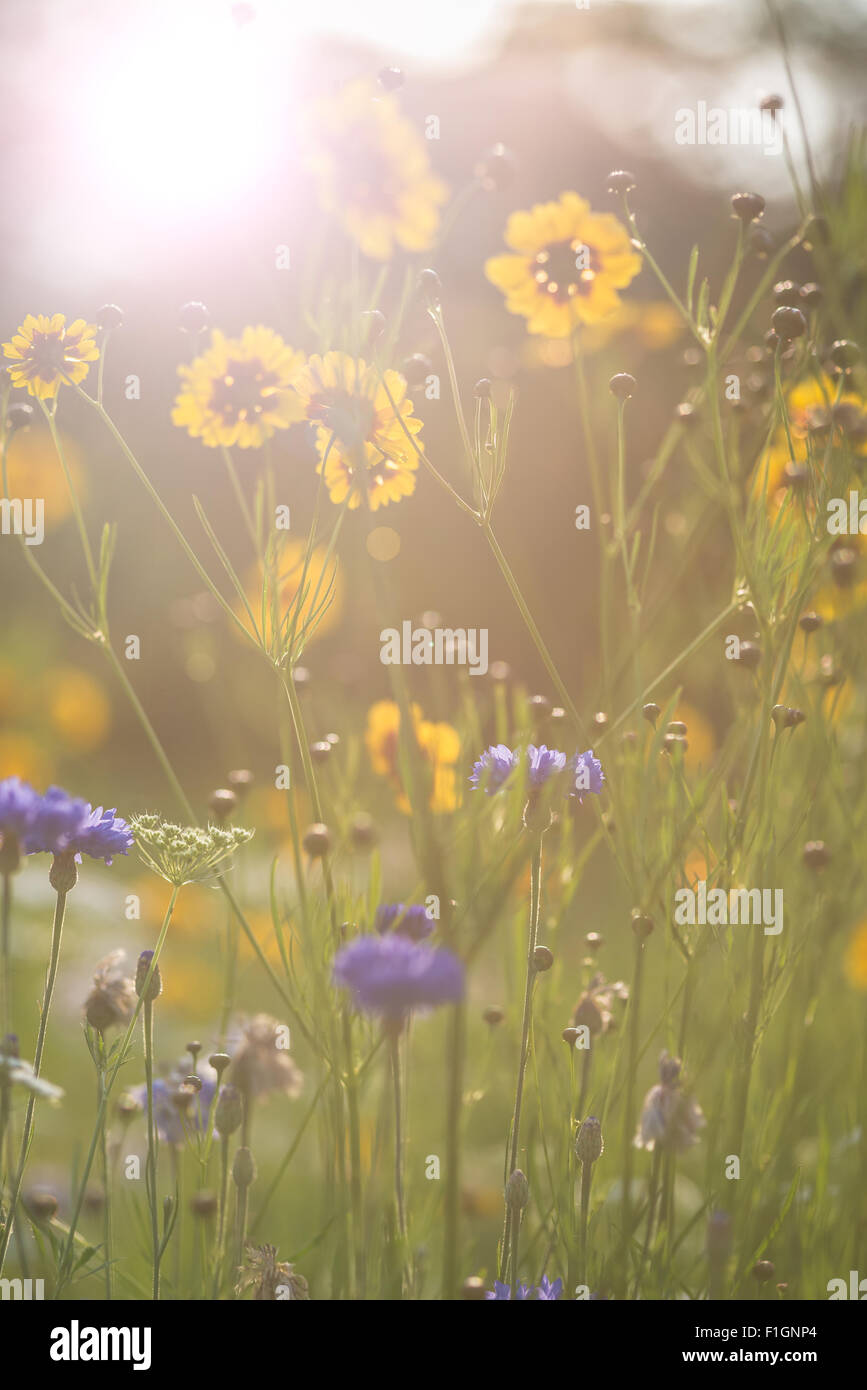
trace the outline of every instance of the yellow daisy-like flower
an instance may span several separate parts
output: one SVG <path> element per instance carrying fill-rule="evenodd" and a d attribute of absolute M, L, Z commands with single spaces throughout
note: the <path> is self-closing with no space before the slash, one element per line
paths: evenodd
<path fill-rule="evenodd" d="M 387 370 L 380 376 L 375 367 L 337 350 L 312 356 L 292 381 L 307 419 L 317 425 L 318 473 L 323 473 L 331 500 L 339 505 L 348 499 L 349 509 L 356 509 L 363 503 L 362 482 L 365 487 L 371 511 L 414 493 L 419 458 L 408 436 L 418 434 L 423 422 L 414 415 L 405 380 L 397 371 Z"/>
<path fill-rule="evenodd" d="M 364 80 L 348 84 L 338 96 L 317 104 L 311 121 L 309 163 L 317 182 L 319 199 L 325 211 L 336 218 L 366 256 L 382 261 L 390 259 L 397 245 L 408 251 L 421 251 L 431 247 L 439 225 L 439 207 L 447 198 L 447 186 L 432 173 L 425 142 L 413 125 L 402 116 L 395 100 Z"/>
<path fill-rule="evenodd" d="M 301 406 L 290 384 L 292 376 L 304 362 L 304 354 L 287 345 L 277 333 L 263 326 L 248 326 L 237 339 L 228 338 L 219 331 L 214 331 L 209 348 L 190 364 L 178 367 L 182 386 L 172 413 L 172 421 L 209 447 L 258 448 L 279 429 L 283 429 L 303 417 Z"/>
<path fill-rule="evenodd" d="M 594 213 L 586 201 L 573 192 L 565 192 L 558 201 L 535 205 L 530 211 L 516 211 L 509 217 L 504 238 L 513 253 L 496 256 L 485 262 L 486 277 L 505 294 L 507 311 L 527 318 L 528 332 L 552 338 L 567 338 L 579 324 L 596 324 L 618 309 L 620 301 L 617 291 L 629 285 L 641 268 L 641 258 L 633 247 L 627 230 L 614 215 Z"/>
<path fill-rule="evenodd" d="M 66 327 L 65 315 L 59 313 L 52 316 L 28 315 L 10 341 L 3 344 L 4 355 L 13 362 L 7 369 L 15 386 L 25 387 L 30 395 L 45 400 L 55 397 L 62 384 L 79 384 L 86 379 L 90 363 L 99 359 L 99 349 L 94 339 L 98 327 L 78 318 Z"/>
<path fill-rule="evenodd" d="M 455 810 L 459 802 L 455 768 L 460 756 L 460 739 L 456 729 L 444 722 L 435 723 L 424 719 L 420 707 L 413 703 L 411 711 L 416 739 L 421 753 L 430 769 L 431 781 L 429 806 L 434 813 L 445 813 Z M 383 700 L 375 703 L 369 710 L 365 741 L 374 772 L 388 780 L 395 793 L 399 809 L 408 814 L 412 810 L 402 782 L 399 754 L 400 709 L 395 701 Z"/>

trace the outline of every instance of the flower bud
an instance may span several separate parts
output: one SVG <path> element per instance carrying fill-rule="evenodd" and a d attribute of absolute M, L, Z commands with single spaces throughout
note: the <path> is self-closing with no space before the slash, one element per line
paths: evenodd
<path fill-rule="evenodd" d="M 734 215 L 740 219 L 745 225 L 760 217 L 765 210 L 765 199 L 757 193 L 738 193 L 732 196 L 731 203 Z"/>
<path fill-rule="evenodd" d="M 310 754 L 313 762 L 320 765 L 328 761 L 332 747 L 331 743 L 326 740 L 321 740 L 310 745 Z"/>
<path fill-rule="evenodd" d="M 759 645 L 751 641 L 742 641 L 739 645 L 739 651 L 735 661 L 751 670 L 755 670 L 761 662 L 761 649 Z"/>
<path fill-rule="evenodd" d="M 38 1224 L 46 1223 L 50 1221 L 56 1216 L 58 1208 L 58 1200 L 56 1195 L 46 1188 L 37 1187 L 25 1192 L 23 1196 L 24 1206 L 29 1216 Z"/>
<path fill-rule="evenodd" d="M 604 1149 L 601 1124 L 598 1118 L 591 1116 L 584 1120 L 579 1127 L 575 1140 L 575 1151 L 578 1158 L 583 1164 L 593 1164 L 598 1160 Z"/>
<path fill-rule="evenodd" d="M 498 1006 L 487 1006 L 483 1013 L 483 1019 L 489 1026 L 494 1027 L 500 1024 L 503 1020 L 505 1016 L 504 1010 Z"/>
<path fill-rule="evenodd" d="M 221 1087 L 215 1109 L 214 1126 L 222 1138 L 226 1138 L 240 1127 L 243 1117 L 243 1104 L 241 1092 L 237 1087 L 231 1084 L 227 1084 Z"/>
<path fill-rule="evenodd" d="M 516 170 L 516 161 L 511 151 L 504 145 L 498 142 L 481 157 L 474 170 L 475 176 L 484 192 L 496 192 L 508 187 L 514 179 Z"/>
<path fill-rule="evenodd" d="M 771 1261 L 765 1260 L 761 1260 L 755 1264 L 752 1270 L 753 1277 L 760 1284 L 764 1284 L 770 1281 L 773 1277 L 775 1273 L 775 1266 Z"/>
<path fill-rule="evenodd" d="M 661 712 L 660 706 L 654 702 L 649 702 L 644 705 L 642 709 L 642 714 L 646 721 L 650 723 L 655 727 L 659 716 Z"/>
<path fill-rule="evenodd" d="M 636 188 L 637 182 L 635 175 L 625 170 L 614 170 L 607 176 L 607 191 L 612 194 L 625 196 Z"/>
<path fill-rule="evenodd" d="M 804 863 L 809 867 L 815 869 L 822 869 L 830 862 L 831 854 L 823 840 L 808 841 L 804 846 L 803 853 Z"/>
<path fill-rule="evenodd" d="M 255 1160 L 251 1150 L 247 1147 L 241 1147 L 236 1152 L 232 1169 L 232 1177 L 235 1184 L 239 1189 L 246 1189 L 256 1181 L 257 1172 Z"/>
<path fill-rule="evenodd" d="M 824 293 L 821 286 L 813 281 L 802 285 L 800 292 L 800 299 L 810 308 L 816 308 L 821 304 L 824 298 Z"/>
<path fill-rule="evenodd" d="M 796 339 L 806 334 L 808 325 L 803 313 L 800 309 L 790 306 L 781 306 L 774 311 L 771 321 L 773 330 L 783 342 L 788 342 Z"/>
<path fill-rule="evenodd" d="M 423 354 L 417 353 L 409 356 L 403 361 L 401 370 L 410 388 L 418 388 L 424 386 L 427 377 L 433 369 L 431 360 Z"/>
<path fill-rule="evenodd" d="M 209 327 L 210 321 L 210 313 L 202 302 L 191 301 L 183 305 L 179 313 L 179 326 L 181 330 L 192 335 L 201 333 Z"/>
<path fill-rule="evenodd" d="M 514 1169 L 510 1175 L 505 1187 L 505 1198 L 507 1206 L 514 1211 L 520 1212 L 526 1207 L 529 1201 L 529 1184 L 526 1176 L 521 1169 Z"/>
<path fill-rule="evenodd" d="M 857 364 L 860 357 L 860 350 L 857 344 L 850 340 L 837 340 L 832 344 L 829 355 L 831 362 L 842 371 L 848 371 Z"/>
<path fill-rule="evenodd" d="M 632 396 L 637 384 L 636 379 L 628 373 L 617 373 L 609 379 L 609 389 L 618 401 L 624 402 Z"/>
<path fill-rule="evenodd" d="M 427 300 L 429 307 L 439 308 L 442 288 L 440 278 L 434 269 L 428 268 L 421 271 L 418 281 L 418 288 L 421 296 Z"/>
<path fill-rule="evenodd" d="M 66 894 L 74 888 L 78 880 L 78 871 L 73 852 L 65 852 L 53 855 L 52 863 L 49 873 L 49 881 L 53 889 L 59 894 Z"/>
<path fill-rule="evenodd" d="M 776 304 L 780 306 L 798 307 L 801 300 L 801 287 L 795 282 L 791 280 L 785 280 L 775 284 L 772 293 Z"/>
<path fill-rule="evenodd" d="M 402 70 L 395 66 L 388 66 L 381 69 L 378 74 L 378 81 L 385 91 L 391 92 L 399 89 L 404 84 L 404 75 Z"/>
<path fill-rule="evenodd" d="M 211 794 L 208 804 L 217 824 L 223 826 L 237 807 L 237 797 L 235 791 L 229 788 L 218 788 Z"/>
<path fill-rule="evenodd" d="M 123 322 L 123 312 L 116 304 L 105 304 L 97 311 L 97 324 L 99 328 L 106 332 L 119 328 Z"/>
<path fill-rule="evenodd" d="M 15 402 L 9 406 L 6 419 L 7 428 L 10 432 L 26 427 L 32 423 L 34 415 L 33 407 L 25 402 Z"/>
<path fill-rule="evenodd" d="M 537 945 L 534 950 L 533 955 L 533 962 L 535 970 L 540 973 L 550 970 L 554 962 L 554 956 L 551 950 L 547 946 L 541 945 Z"/>
<path fill-rule="evenodd" d="M 799 620 L 799 627 L 806 633 L 811 633 L 816 631 L 823 626 L 823 620 L 819 614 L 811 611 L 803 614 Z"/>
<path fill-rule="evenodd" d="M 637 910 L 633 910 L 631 921 L 632 929 L 636 937 L 641 940 L 647 939 L 654 929 L 653 919 Z"/>
<path fill-rule="evenodd" d="M 333 841 L 331 833 L 327 826 L 321 823 L 313 823 L 305 833 L 302 842 L 304 850 L 312 858 L 322 858 L 330 852 L 333 846 Z"/>
<path fill-rule="evenodd" d="M 474 388 L 474 395 L 480 399 L 489 399 L 491 395 L 491 381 L 487 378 L 482 378 L 475 383 Z"/>
<path fill-rule="evenodd" d="M 461 1291 L 461 1298 L 466 1301 L 483 1301 L 487 1298 L 485 1287 L 483 1281 L 479 1278 L 475 1276 L 471 1276 L 464 1280 Z"/>
<path fill-rule="evenodd" d="M 212 1217 L 216 1214 L 218 1207 L 218 1197 L 216 1193 L 208 1189 L 203 1189 L 193 1193 L 190 1198 L 190 1208 L 194 1215 L 201 1219 L 207 1219 Z"/>
<path fill-rule="evenodd" d="M 226 1053 L 216 1053 L 210 1055 L 208 1059 L 210 1065 L 217 1074 L 218 1083 L 231 1062 L 231 1058 Z"/>
<path fill-rule="evenodd" d="M 152 1003 L 159 997 L 162 991 L 162 983 L 159 965 L 154 966 L 146 993 L 144 993 L 147 977 L 150 970 L 154 955 L 152 949 L 141 952 L 137 963 L 135 979 L 135 990 L 138 997 L 143 998 L 146 1003 Z"/>

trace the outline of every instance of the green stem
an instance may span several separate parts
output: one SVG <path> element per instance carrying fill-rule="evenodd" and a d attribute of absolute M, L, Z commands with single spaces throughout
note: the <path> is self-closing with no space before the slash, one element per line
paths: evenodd
<path fill-rule="evenodd" d="M 152 1253 L 152 1300 L 158 1302 L 160 1295 L 160 1247 L 158 1185 L 158 1139 L 153 1094 L 153 1001 L 146 998 L 143 1010 L 143 1036 L 148 1116 L 148 1155 L 147 1159 L 148 1187 L 151 1221 Z"/>

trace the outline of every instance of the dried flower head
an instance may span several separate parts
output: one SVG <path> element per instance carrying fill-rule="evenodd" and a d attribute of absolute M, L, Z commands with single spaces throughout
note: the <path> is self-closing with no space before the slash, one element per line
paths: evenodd
<path fill-rule="evenodd" d="M 288 1053 L 289 1039 L 288 1029 L 273 1018 L 265 1014 L 258 1014 L 244 1026 L 241 1044 L 234 1056 L 230 1073 L 233 1085 L 244 1095 L 249 1098 L 281 1093 L 294 1099 L 302 1092 L 303 1076 Z"/>
<path fill-rule="evenodd" d="M 698 1142 L 699 1132 L 706 1123 L 701 1107 L 681 1088 L 681 1062 L 664 1051 L 661 1055 L 659 1066 L 660 1082 L 646 1094 L 635 1145 L 652 1151 L 656 1146 L 676 1152 L 683 1152 Z"/>
<path fill-rule="evenodd" d="M 99 962 L 93 976 L 93 986 L 85 1001 L 84 1010 L 87 1023 L 102 1034 L 108 1029 L 128 1022 L 135 1008 L 136 996 L 134 980 L 125 974 L 120 965 L 125 958 L 125 952 L 117 949 Z"/>
<path fill-rule="evenodd" d="M 244 1262 L 241 1266 L 235 1292 L 239 1297 L 252 1288 L 254 1301 L 309 1300 L 308 1284 L 304 1278 L 295 1272 L 293 1265 L 277 1260 L 277 1248 L 272 1245 L 255 1246 L 246 1244 L 244 1254 Z"/>
<path fill-rule="evenodd" d="M 141 856 L 151 870 L 176 887 L 193 882 L 206 882 L 214 877 L 217 869 L 242 845 L 251 839 L 254 832 L 240 827 L 185 827 L 164 821 L 157 815 L 148 814 L 133 817 L 132 827 Z"/>

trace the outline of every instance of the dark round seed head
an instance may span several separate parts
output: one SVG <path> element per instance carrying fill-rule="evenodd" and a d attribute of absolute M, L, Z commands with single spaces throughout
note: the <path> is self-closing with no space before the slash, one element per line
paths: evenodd
<path fill-rule="evenodd" d="M 569 1026 L 562 1030 L 561 1036 L 563 1041 L 569 1046 L 574 1047 L 580 1035 L 580 1031 L 579 1027 Z"/>
<path fill-rule="evenodd" d="M 794 728 L 806 721 L 805 713 L 801 709 L 794 707 L 787 708 L 785 723 L 786 727 Z"/>
<path fill-rule="evenodd" d="M 594 715 L 593 720 L 594 726 L 601 731 L 606 729 L 609 723 L 609 717 L 607 713 L 603 711 L 597 711 Z"/>
<path fill-rule="evenodd" d="M 603 937 L 599 934 L 594 932 L 590 932 L 585 935 L 585 941 L 589 949 L 595 953 L 601 948 L 604 943 Z"/>
<path fill-rule="evenodd" d="M 550 714 L 551 708 L 551 702 L 544 694 L 534 694 L 528 698 L 528 704 L 531 714 L 535 718 L 545 718 Z"/>
<path fill-rule="evenodd" d="M 780 306 L 798 306 L 801 300 L 801 287 L 792 280 L 784 280 L 775 284 L 772 293 L 776 304 Z"/>
<path fill-rule="evenodd" d="M 760 103 L 760 110 L 774 114 L 784 107 L 784 99 L 779 94 L 769 94 L 762 99 Z"/>
<path fill-rule="evenodd" d="M 636 909 L 632 914 L 631 923 L 634 934 L 640 939 L 647 939 L 654 929 L 654 925 L 653 921 L 650 917 Z"/>
<path fill-rule="evenodd" d="M 688 729 L 687 725 L 682 721 L 671 721 L 667 726 L 667 732 L 674 736 L 681 737 L 686 736 Z"/>
<path fill-rule="evenodd" d="M 383 89 L 390 92 L 398 89 L 403 85 L 404 79 L 404 75 L 401 69 L 395 66 L 388 66 L 381 69 L 378 74 L 378 80 Z"/>
<path fill-rule="evenodd" d="M 432 372 L 432 363 L 428 357 L 419 353 L 407 356 L 402 365 L 402 372 L 409 386 L 413 388 L 424 386 L 427 376 Z"/>
<path fill-rule="evenodd" d="M 747 241 L 748 250 L 759 259 L 767 259 L 774 247 L 774 239 L 767 229 L 759 225 L 752 225 L 749 231 Z"/>
<path fill-rule="evenodd" d="M 475 383 L 474 390 L 474 395 L 480 399 L 488 399 L 491 395 L 491 381 L 486 378 L 482 378 Z"/>
<path fill-rule="evenodd" d="M 675 416 L 679 423 L 686 425 L 692 425 L 696 423 L 698 418 L 695 407 L 691 402 L 680 402 L 675 409 Z"/>
<path fill-rule="evenodd" d="M 354 815 L 350 824 L 350 837 L 353 845 L 356 849 L 363 850 L 370 849 L 377 843 L 378 837 L 377 829 L 372 817 L 368 813 L 360 812 Z"/>
<path fill-rule="evenodd" d="M 31 1218 L 38 1223 L 44 1223 L 54 1219 L 58 1209 L 58 1200 L 56 1195 L 47 1188 L 32 1188 L 24 1194 L 23 1201 L 26 1211 Z"/>
<path fill-rule="evenodd" d="M 504 1010 L 498 1006 L 487 1006 L 483 1012 L 483 1020 L 489 1025 L 493 1027 L 499 1025 L 503 1020 L 505 1016 Z"/>
<path fill-rule="evenodd" d="M 321 858 L 328 854 L 333 846 L 333 840 L 331 832 L 324 823 L 315 823 L 308 828 L 303 837 L 302 844 L 305 851 L 312 858 Z"/>
<path fill-rule="evenodd" d="M 542 973 L 550 970 L 554 962 L 554 957 L 553 953 L 547 946 L 541 945 L 537 945 L 534 950 L 533 955 L 533 960 L 536 971 Z"/>
<path fill-rule="evenodd" d="M 762 655 L 760 646 L 752 641 L 742 641 L 739 645 L 739 653 L 736 659 L 742 665 L 753 671 L 760 664 Z"/>
<path fill-rule="evenodd" d="M 860 357 L 860 350 L 857 344 L 850 340 L 837 340 L 832 344 L 829 355 L 833 364 L 843 371 L 847 371 L 857 364 Z"/>
<path fill-rule="evenodd" d="M 809 479 L 809 470 L 807 466 L 794 460 L 790 460 L 786 463 L 783 473 L 783 482 L 785 486 L 797 489 L 805 487 Z"/>
<path fill-rule="evenodd" d="M 419 293 L 433 306 L 439 306 L 442 285 L 440 278 L 434 269 L 426 268 L 421 271 L 418 281 Z"/>
<path fill-rule="evenodd" d="M 192 301 L 183 305 L 179 313 L 179 326 L 182 331 L 192 334 L 198 334 L 207 329 L 210 323 L 210 315 L 208 309 L 202 302 Z"/>
<path fill-rule="evenodd" d="M 792 341 L 806 334 L 807 330 L 807 321 L 802 311 L 796 307 L 785 305 L 775 309 L 771 319 L 773 330 L 783 342 Z"/>
<path fill-rule="evenodd" d="M 620 169 L 610 172 L 607 179 L 607 189 L 610 194 L 625 195 L 634 190 L 637 185 L 637 180 L 635 175 L 629 171 Z"/>
<path fill-rule="evenodd" d="M 228 783 L 234 790 L 239 798 L 245 795 L 254 782 L 254 776 L 252 772 L 246 769 L 236 769 L 229 772 L 227 776 Z"/>
<path fill-rule="evenodd" d="M 26 427 L 32 423 L 34 416 L 33 407 L 24 401 L 11 404 L 7 412 L 6 423 L 8 431 L 13 431 Z"/>
<path fill-rule="evenodd" d="M 221 825 L 225 824 L 236 808 L 237 804 L 237 796 L 234 790 L 230 788 L 218 788 L 211 794 L 208 804 L 210 810 L 213 814 L 216 822 Z"/>
<path fill-rule="evenodd" d="M 123 322 L 123 312 L 116 304 L 104 304 L 97 312 L 97 325 L 104 331 L 110 331 L 119 328 Z"/>
<path fill-rule="evenodd" d="M 208 1059 L 210 1065 L 216 1073 L 219 1081 L 223 1074 L 230 1064 L 231 1060 L 228 1054 L 222 1053 L 216 1053 L 210 1055 Z"/>
<path fill-rule="evenodd" d="M 831 854 L 823 840 L 808 841 L 803 847 L 803 861 L 809 867 L 815 869 L 822 869 L 830 862 Z"/>
<path fill-rule="evenodd" d="M 800 292 L 800 298 L 808 307 L 813 308 L 817 307 L 822 301 L 824 297 L 824 291 L 818 283 L 810 282 L 802 286 Z"/>
<path fill-rule="evenodd" d="M 483 155 L 476 165 L 474 173 L 483 190 L 487 192 L 501 191 L 513 182 L 516 171 L 516 161 L 511 151 L 501 143 L 497 143 Z"/>
<path fill-rule="evenodd" d="M 321 740 L 310 745 L 310 754 L 313 762 L 319 764 L 325 763 L 328 759 L 331 753 L 332 744 L 326 740 Z"/>
<path fill-rule="evenodd" d="M 761 216 L 765 208 L 765 200 L 760 194 L 743 192 L 733 195 L 731 202 L 734 214 L 746 224 Z"/>
<path fill-rule="evenodd" d="M 635 378 L 627 373 L 618 373 L 611 377 L 608 384 L 609 389 L 616 399 L 622 402 L 631 397 L 637 384 Z"/>
<path fill-rule="evenodd" d="M 823 626 L 823 619 L 818 613 L 811 611 L 802 615 L 799 620 L 799 627 L 806 633 L 811 633 L 816 631 Z"/>
<path fill-rule="evenodd" d="M 755 1264 L 752 1271 L 753 1276 L 760 1285 L 769 1282 L 773 1277 L 775 1273 L 775 1266 L 771 1261 L 763 1260 Z"/>
<path fill-rule="evenodd" d="M 642 714 L 645 720 L 655 727 L 661 711 L 659 705 L 654 702 L 648 702 L 642 708 Z"/>
<path fill-rule="evenodd" d="M 848 547 L 840 547 L 832 552 L 830 558 L 831 573 L 833 581 L 838 587 L 848 589 L 854 585 L 857 573 L 858 557 L 856 551 Z"/>
<path fill-rule="evenodd" d="M 201 1219 L 208 1219 L 216 1214 L 218 1207 L 218 1194 L 210 1189 L 203 1189 L 193 1193 L 190 1198 L 190 1209 L 195 1216 Z"/>

